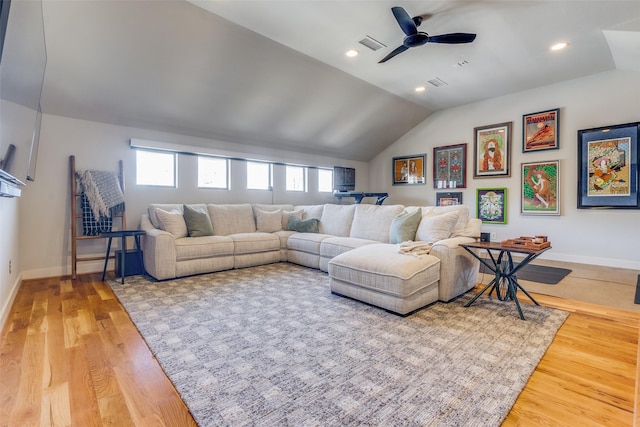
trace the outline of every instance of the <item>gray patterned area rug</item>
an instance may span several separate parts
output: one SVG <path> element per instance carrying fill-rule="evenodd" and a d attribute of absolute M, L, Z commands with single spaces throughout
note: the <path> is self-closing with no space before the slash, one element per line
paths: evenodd
<path fill-rule="evenodd" d="M 330 293 L 328 275 L 319 271 L 283 263 L 158 282 L 140 276 L 128 278 L 125 285 L 110 281 L 112 288 L 200 426 L 345 426 L 350 425 L 391 426 L 497 426 L 502 422 L 567 316 L 566 312 L 523 304 L 526 321 L 520 320 L 513 302 L 499 302 L 483 296 L 471 308 L 462 307 L 470 297 L 466 296 L 448 304 L 436 303 L 406 318 Z"/>

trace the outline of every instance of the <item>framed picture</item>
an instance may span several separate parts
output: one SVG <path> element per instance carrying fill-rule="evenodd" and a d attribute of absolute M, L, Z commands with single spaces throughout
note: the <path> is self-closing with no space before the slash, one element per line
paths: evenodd
<path fill-rule="evenodd" d="M 466 158 L 467 144 L 460 144 L 438 147 L 434 147 L 433 152 L 433 170 L 434 188 L 466 188 Z"/>
<path fill-rule="evenodd" d="M 523 152 L 539 151 L 544 150 L 559 149 L 559 125 L 560 113 L 559 108 L 530 114 L 523 115 Z"/>
<path fill-rule="evenodd" d="M 478 178 L 504 176 L 510 176 L 510 156 L 511 134 L 512 121 L 503 123 L 474 128 L 475 133 L 474 156 L 474 178 Z"/>
<path fill-rule="evenodd" d="M 481 219 L 483 223 L 496 224 L 507 224 L 507 188 L 480 188 L 475 191 L 477 191 L 477 218 Z"/>
<path fill-rule="evenodd" d="M 422 154 L 418 155 L 415 155 L 403 157 L 393 157 L 393 185 L 401 185 L 426 184 L 426 172 L 425 168 L 426 158 L 426 154 Z"/>
<path fill-rule="evenodd" d="M 440 192 L 436 194 L 436 206 L 441 206 L 462 205 L 462 192 Z"/>
<path fill-rule="evenodd" d="M 559 191 L 560 187 L 559 176 L 559 161 L 554 161 L 525 163 L 521 164 L 521 213 L 525 215 L 560 215 L 560 202 Z"/>
<path fill-rule="evenodd" d="M 578 209 L 595 208 L 640 209 L 640 200 L 638 190 L 638 164 L 640 160 L 638 149 L 638 140 L 640 136 L 640 122 L 636 122 L 578 131 Z"/>

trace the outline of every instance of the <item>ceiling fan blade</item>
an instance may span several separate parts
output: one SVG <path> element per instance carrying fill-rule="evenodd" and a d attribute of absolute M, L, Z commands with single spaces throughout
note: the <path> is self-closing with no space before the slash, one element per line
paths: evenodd
<path fill-rule="evenodd" d="M 476 37 L 476 34 L 466 33 L 451 33 L 447 34 L 433 36 L 429 36 L 428 43 L 437 43 L 456 44 L 469 43 L 474 41 Z"/>
<path fill-rule="evenodd" d="M 394 57 L 399 54 L 409 49 L 409 48 L 403 45 L 401 45 L 386 56 L 381 60 L 377 63 L 383 63 Z"/>
<path fill-rule="evenodd" d="M 417 29 L 416 24 L 406 11 L 401 7 L 392 7 L 392 12 L 402 30 L 407 36 L 416 34 L 418 32 Z"/>

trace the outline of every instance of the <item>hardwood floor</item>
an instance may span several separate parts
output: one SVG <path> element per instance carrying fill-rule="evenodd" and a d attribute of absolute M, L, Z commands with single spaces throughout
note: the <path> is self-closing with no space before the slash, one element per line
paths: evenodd
<path fill-rule="evenodd" d="M 98 274 L 81 276 L 76 280 L 46 279 L 25 281 L 21 286 L 2 334 L 0 349 L 0 426 L 73 425 L 82 426 L 125 425 L 146 426 L 195 426 L 186 407 L 152 355 L 126 313 L 106 284 L 100 281 Z M 575 426 L 629 426 L 638 421 L 634 406 L 637 401 L 638 351 L 640 313 L 632 312 L 542 295 L 534 295 L 541 304 L 571 312 L 506 419 L 503 426 Z"/>

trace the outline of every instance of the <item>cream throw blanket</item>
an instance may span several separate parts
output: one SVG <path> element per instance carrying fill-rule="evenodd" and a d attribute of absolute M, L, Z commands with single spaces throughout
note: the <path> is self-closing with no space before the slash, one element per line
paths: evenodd
<path fill-rule="evenodd" d="M 430 250 L 433 244 L 432 243 L 422 242 L 406 241 L 401 243 L 399 248 L 399 252 L 403 254 L 410 255 L 418 257 L 421 255 L 425 255 L 430 253 Z"/>

